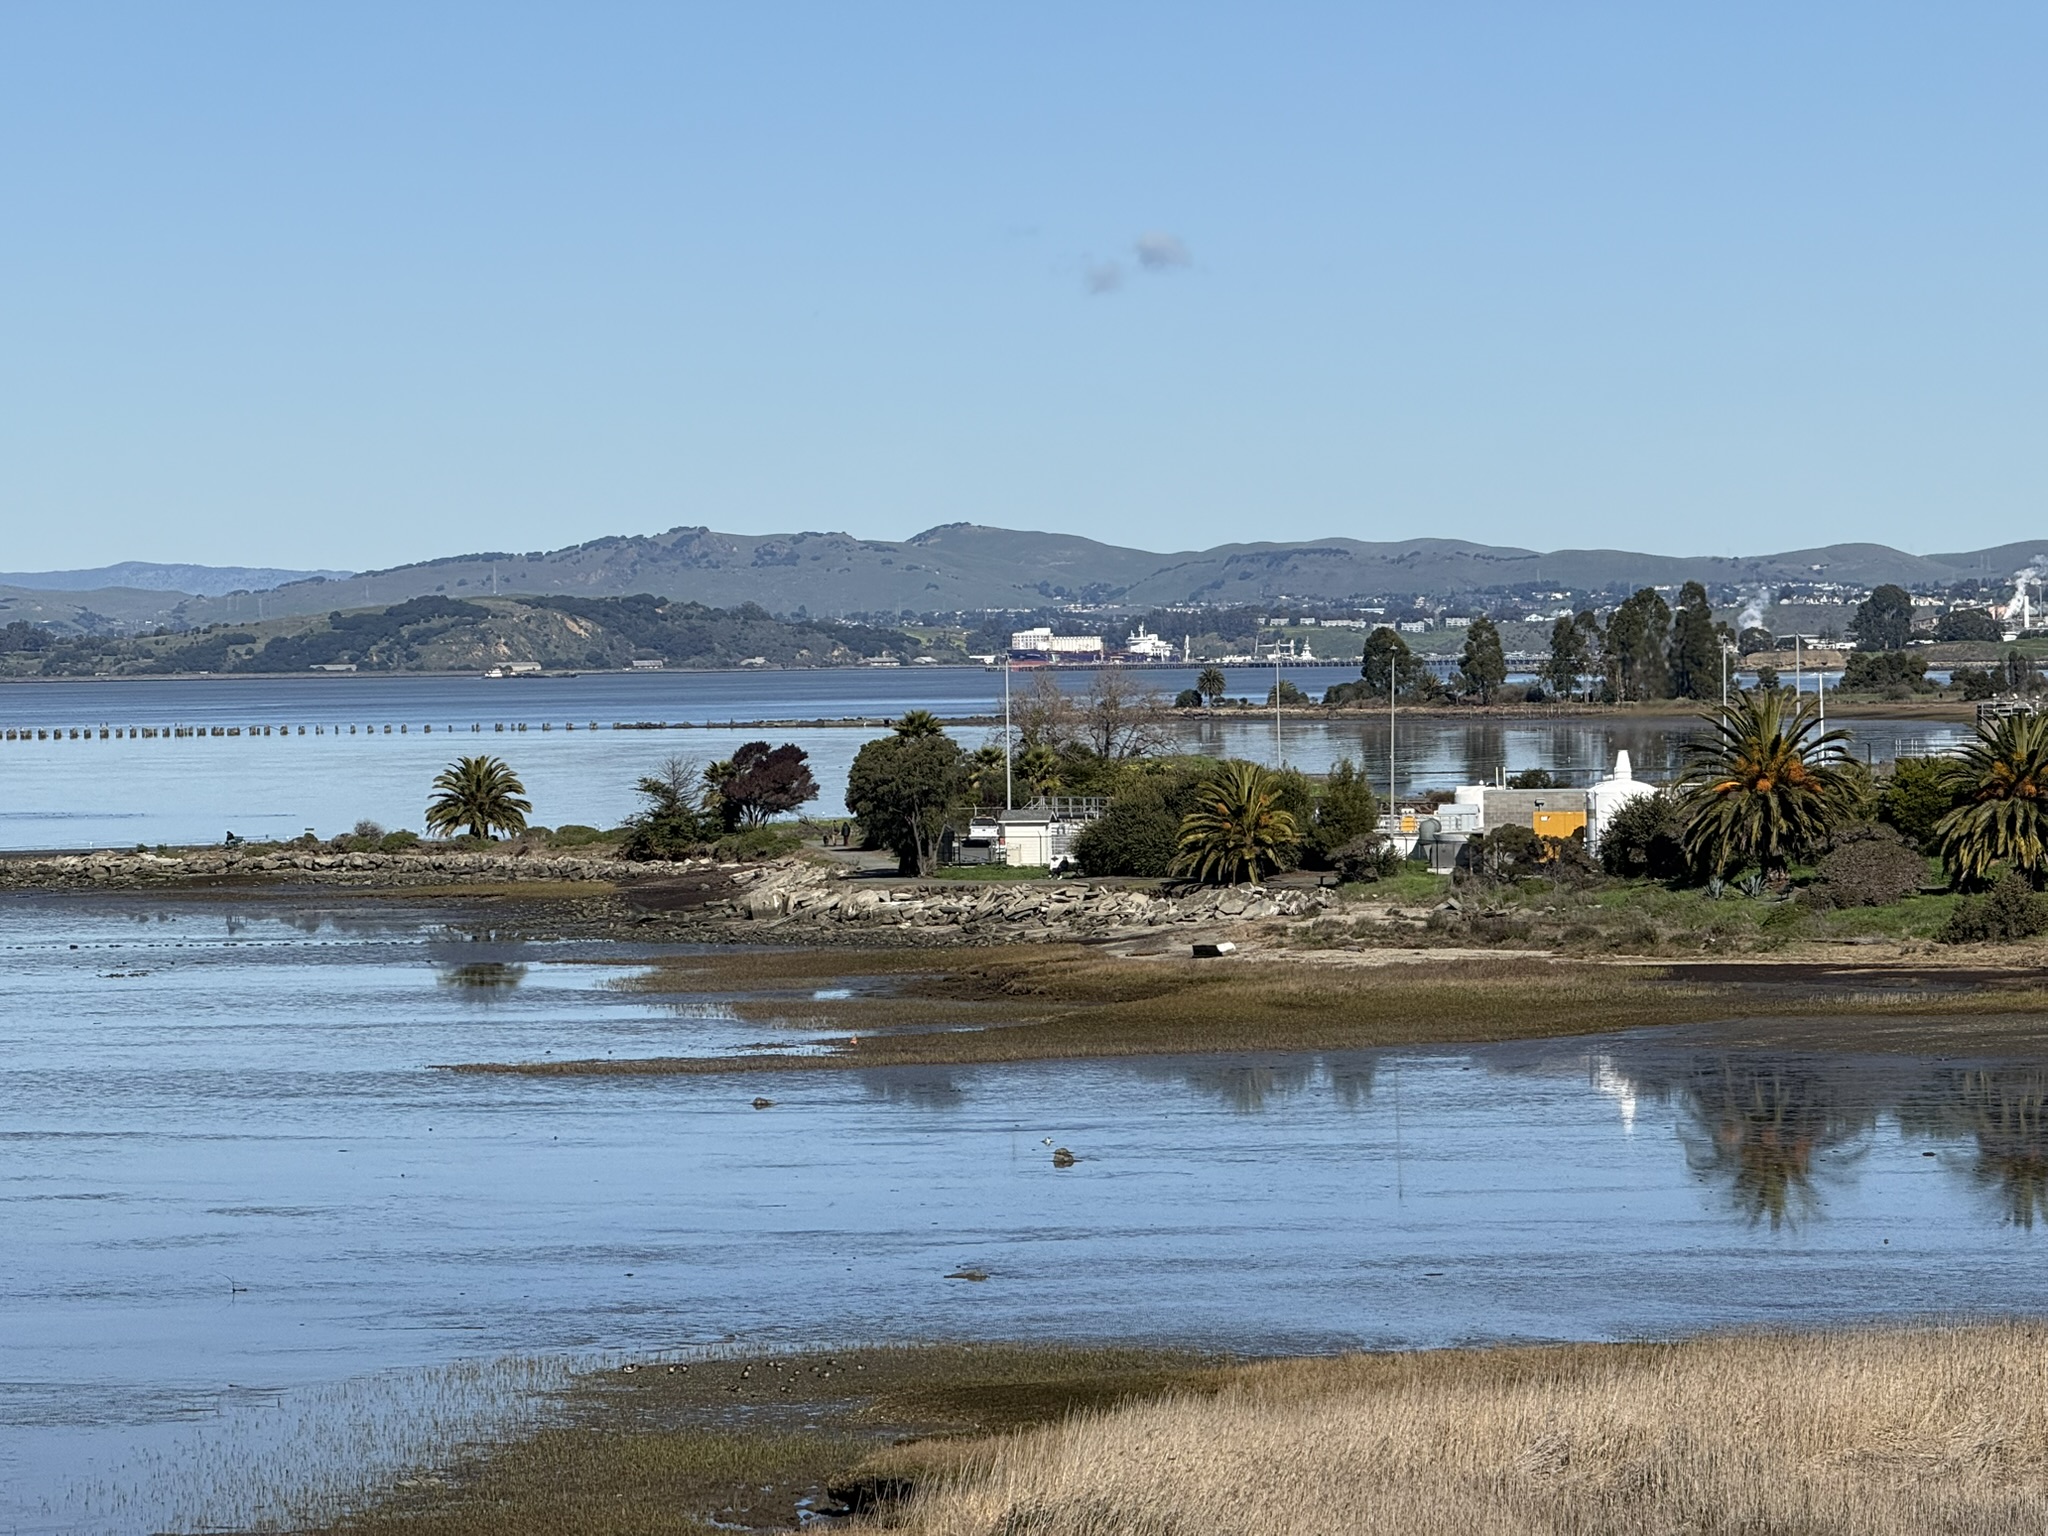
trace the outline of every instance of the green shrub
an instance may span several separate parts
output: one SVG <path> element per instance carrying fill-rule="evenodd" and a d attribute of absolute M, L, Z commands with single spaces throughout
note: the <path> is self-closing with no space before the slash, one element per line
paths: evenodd
<path fill-rule="evenodd" d="M 1369 833 L 1357 837 L 1330 851 L 1327 857 L 1330 868 L 1335 871 L 1344 883 L 1364 883 L 1389 878 L 1401 872 L 1406 862 L 1398 851 L 1376 833 Z"/>
<path fill-rule="evenodd" d="M 1674 879 L 1686 874 L 1688 865 L 1682 848 L 1676 799 L 1665 791 L 1635 797 L 1614 814 L 1601 834 L 1599 862 L 1608 875 L 1625 878 Z"/>
<path fill-rule="evenodd" d="M 420 837 L 415 833 L 404 828 L 386 834 L 379 839 L 376 851 L 384 853 L 395 853 L 407 851 L 420 845 Z"/>
<path fill-rule="evenodd" d="M 711 852 L 720 860 L 755 862 L 780 858 L 794 852 L 801 844 L 802 839 L 794 829 L 786 826 L 770 824 L 752 827 L 723 836 L 712 845 Z"/>
<path fill-rule="evenodd" d="M 1207 760 L 1191 760 L 1163 766 L 1159 771 L 1124 775 L 1119 791 L 1102 816 L 1087 825 L 1074 841 L 1073 857 L 1083 873 L 1092 876 L 1130 876 L 1165 879 L 1174 859 L 1182 817 L 1192 808 L 1196 790 L 1212 776 L 1215 765 Z M 1303 799 L 1308 793 L 1305 780 L 1298 787 Z"/>
<path fill-rule="evenodd" d="M 1926 858 L 1890 828 L 1867 822 L 1844 827 L 1835 836 L 1831 850 L 1818 861 L 1819 891 L 1826 896 L 1826 904 L 1840 907 L 1887 906 L 1914 894 L 1927 875 Z"/>
<path fill-rule="evenodd" d="M 1933 851 L 1935 825 L 1955 804 L 1950 763 L 1934 758 L 1900 758 L 1884 784 L 1878 800 L 1878 819 L 1893 829 L 1909 843 L 1922 851 Z"/>
<path fill-rule="evenodd" d="M 1963 899 L 1934 938 L 1948 944 L 2013 941 L 2048 931 L 2048 906 L 2023 875 L 2008 870 L 1986 895 Z"/>
<path fill-rule="evenodd" d="M 1312 818 L 1305 824 L 1309 830 L 1305 861 L 1315 867 L 1337 868 L 1335 852 L 1362 839 L 1377 840 L 1380 805 L 1367 780 L 1348 757 L 1335 764 L 1314 804 Z"/>
<path fill-rule="evenodd" d="M 1174 707 L 1181 710 L 1202 708 L 1204 701 L 1202 694 L 1196 689 L 1190 688 L 1179 691 L 1174 701 Z"/>
<path fill-rule="evenodd" d="M 1176 849 L 1180 819 L 1157 793 L 1142 789 L 1119 797 L 1101 816 L 1083 828 L 1073 844 L 1074 857 L 1082 872 L 1090 876 L 1123 875 L 1163 878 L 1169 873 Z"/>
<path fill-rule="evenodd" d="M 608 840 L 612 835 L 593 827 L 581 824 L 568 824 L 554 830 L 549 836 L 550 845 L 558 847 L 578 847 Z"/>

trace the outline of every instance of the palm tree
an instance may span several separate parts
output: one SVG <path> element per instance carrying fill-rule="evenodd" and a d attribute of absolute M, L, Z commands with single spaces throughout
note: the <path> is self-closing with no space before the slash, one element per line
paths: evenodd
<path fill-rule="evenodd" d="M 1210 708 L 1214 708 L 1226 694 L 1227 680 L 1220 669 L 1212 666 L 1203 669 L 1196 680 L 1195 688 Z"/>
<path fill-rule="evenodd" d="M 1946 776 L 1957 806 L 1936 823 L 1934 830 L 1945 865 L 1958 882 L 1971 885 L 1985 884 L 1992 865 L 2004 862 L 2038 886 L 2048 863 L 2048 741 L 2048 715 L 2033 712 L 2006 716 L 1979 726 L 1977 736 Z"/>
<path fill-rule="evenodd" d="M 937 736 L 943 734 L 942 726 L 933 712 L 925 709 L 911 709 L 896 723 L 894 729 L 898 737 L 912 739 Z"/>
<path fill-rule="evenodd" d="M 532 803 L 524 798 L 524 786 L 503 759 L 482 755 L 460 758 L 434 779 L 432 787 L 441 793 L 427 807 L 426 822 L 429 831 L 446 834 L 466 827 L 471 836 L 484 838 L 499 830 L 511 836 L 525 830 Z"/>
<path fill-rule="evenodd" d="M 1215 778 L 1196 791 L 1194 806 L 1181 820 L 1172 872 L 1218 883 L 1257 882 L 1263 870 L 1281 869 L 1302 838 L 1294 816 L 1279 805 L 1278 784 L 1265 768 L 1247 761 L 1225 763 Z"/>
<path fill-rule="evenodd" d="M 1042 798 L 1059 792 L 1063 787 L 1062 773 L 1063 765 L 1060 755 L 1052 746 L 1041 742 L 1027 747 L 1015 760 L 1015 771 L 1022 784 L 1032 792 L 1035 797 Z"/>
<path fill-rule="evenodd" d="M 1695 867 L 1720 876 L 1754 863 L 1766 877 L 1781 873 L 1790 858 L 1822 841 L 1840 818 L 1851 791 L 1840 744 L 1847 732 L 1822 729 L 1812 698 L 1792 702 L 1777 692 L 1745 692 L 1703 717 L 1714 726 L 1710 737 L 1689 743 L 1690 765 L 1684 779 L 1682 842 Z"/>

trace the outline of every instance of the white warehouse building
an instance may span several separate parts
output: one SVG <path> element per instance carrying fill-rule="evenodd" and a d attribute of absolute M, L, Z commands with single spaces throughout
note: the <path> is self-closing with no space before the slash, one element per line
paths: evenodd
<path fill-rule="evenodd" d="M 1104 641 L 1098 636 L 1057 636 L 1048 625 L 1011 633 L 1010 651 L 1012 658 L 1051 661 L 1102 661 L 1105 654 Z"/>

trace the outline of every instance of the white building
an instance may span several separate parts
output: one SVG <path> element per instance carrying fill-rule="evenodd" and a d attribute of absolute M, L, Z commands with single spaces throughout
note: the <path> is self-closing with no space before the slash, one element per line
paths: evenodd
<path fill-rule="evenodd" d="M 1524 789 L 1495 784 L 1458 786 L 1452 801 L 1429 812 L 1410 810 L 1381 817 L 1380 830 L 1403 856 L 1413 855 L 1420 840 L 1447 847 L 1509 825 L 1525 826 L 1543 836 L 1566 838 L 1583 829 L 1587 853 L 1596 853 L 1606 828 L 1625 804 L 1657 790 L 1656 785 L 1634 777 L 1628 751 L 1618 751 L 1612 774 L 1589 786 Z"/>
<path fill-rule="evenodd" d="M 1048 625 L 1011 633 L 1010 652 L 1013 659 L 1055 662 L 1066 661 L 1100 661 L 1104 659 L 1105 647 L 1100 636 L 1057 636 Z"/>
<path fill-rule="evenodd" d="M 1176 659 L 1175 648 L 1167 641 L 1140 626 L 1130 634 L 1125 645 L 1126 654 L 1136 660 L 1149 663 L 1170 662 Z"/>
<path fill-rule="evenodd" d="M 1072 843 L 1086 824 L 1100 816 L 1108 801 L 1101 797 L 1054 796 L 1024 808 L 972 816 L 966 834 L 954 840 L 953 861 L 959 865 L 998 864 L 1013 867 L 1059 870 L 1072 862 Z"/>
<path fill-rule="evenodd" d="M 1586 790 L 1588 851 L 1597 851 L 1600 837 L 1617 812 L 1634 799 L 1657 792 L 1657 786 L 1634 777 L 1629 753 L 1625 749 L 1617 752 L 1614 768 L 1610 776 L 1597 782 Z"/>

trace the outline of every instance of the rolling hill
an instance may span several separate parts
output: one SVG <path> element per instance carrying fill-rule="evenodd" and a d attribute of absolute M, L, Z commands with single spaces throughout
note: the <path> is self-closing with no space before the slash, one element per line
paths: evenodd
<path fill-rule="evenodd" d="M 957 523 L 934 528 L 905 541 L 868 540 L 841 533 L 734 535 L 691 526 L 653 535 L 617 535 L 551 551 L 473 553 L 340 577 L 324 574 L 297 578 L 262 590 L 180 594 L 158 590 L 23 590 L 64 572 L 0 578 L 0 621 L 21 616 L 66 627 L 228 622 L 381 606 L 425 596 L 472 598 L 514 594 L 596 598 L 640 593 L 727 608 L 751 602 L 772 613 L 817 617 L 1036 608 L 1067 602 L 1121 603 L 1133 607 L 1269 604 L 1285 599 L 1335 602 L 1416 595 L 1452 598 L 1493 589 L 1553 587 L 1583 593 L 1698 580 L 1715 587 L 1813 583 L 1939 585 L 1979 575 L 2001 576 L 2048 555 L 2048 539 L 1978 551 L 1917 555 L 1871 543 L 1844 543 L 1745 557 L 1685 557 L 1601 549 L 1534 550 L 1436 538 L 1376 542 L 1351 539 L 1239 544 L 1168 553 L 1137 550 L 1074 536 Z"/>

